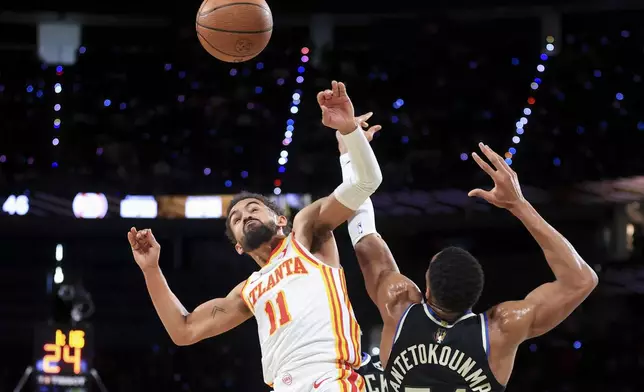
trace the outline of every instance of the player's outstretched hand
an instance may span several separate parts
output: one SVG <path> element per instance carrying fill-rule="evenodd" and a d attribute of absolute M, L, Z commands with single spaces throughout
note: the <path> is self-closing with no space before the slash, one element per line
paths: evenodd
<path fill-rule="evenodd" d="M 498 207 L 510 210 L 525 201 L 523 197 L 517 175 L 504 160 L 504 159 L 495 152 L 488 146 L 479 142 L 479 147 L 484 154 L 492 164 L 494 169 L 476 153 L 472 153 L 472 156 L 475 161 L 494 181 L 494 188 L 488 192 L 481 189 L 475 189 L 469 192 L 467 196 L 474 197 L 479 197 Z"/>
<path fill-rule="evenodd" d="M 356 122 L 363 128 L 365 136 L 370 143 L 373 139 L 375 134 L 381 130 L 383 126 L 376 125 L 369 127 L 368 121 L 372 116 L 374 112 L 369 112 L 360 116 L 356 117 Z M 348 151 L 342 139 L 340 131 L 336 131 L 336 137 L 338 144 L 338 148 L 341 155 L 347 153 Z"/>
<path fill-rule="evenodd" d="M 322 123 L 328 127 L 336 130 L 343 134 L 347 134 L 353 132 L 358 126 L 355 117 L 354 109 L 351 100 L 347 94 L 346 87 L 342 82 L 333 81 L 331 90 L 326 90 L 318 93 L 317 99 L 322 111 Z"/>
<path fill-rule="evenodd" d="M 128 233 L 128 239 L 131 246 L 134 258 L 136 262 L 143 271 L 150 269 L 157 268 L 159 263 L 160 247 L 159 243 L 156 240 L 150 229 L 146 229 L 138 231 L 135 227 L 132 227 Z"/>

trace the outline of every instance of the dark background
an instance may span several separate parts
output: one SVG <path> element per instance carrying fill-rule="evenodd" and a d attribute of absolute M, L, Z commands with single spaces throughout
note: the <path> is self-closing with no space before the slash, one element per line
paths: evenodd
<path fill-rule="evenodd" d="M 0 15 L 0 202 L 18 194 L 30 197 L 31 211 L 23 217 L 3 211 L 0 221 L 0 392 L 13 390 L 26 366 L 33 365 L 33 326 L 68 314 L 55 296 L 54 270 L 57 265 L 65 271 L 65 283 L 85 287 L 94 302 L 94 365 L 109 391 L 149 391 L 264 390 L 254 320 L 222 336 L 188 347 L 174 347 L 157 318 L 124 236 L 130 226 L 152 227 L 163 247 L 162 266 L 172 288 L 188 309 L 227 292 L 256 268 L 250 259 L 238 256 L 225 238 L 223 220 L 131 220 L 118 218 L 118 201 L 126 194 L 165 195 L 232 194 L 244 189 L 265 193 L 308 193 L 315 198 L 329 193 L 341 181 L 334 135 L 320 124 L 315 94 L 333 79 L 346 81 L 357 112 L 375 111 L 373 122 L 385 127 L 373 144 L 383 170 L 384 183 L 374 198 L 379 227 L 404 272 L 423 287 L 423 274 L 432 255 L 446 245 L 464 246 L 480 259 L 486 272 L 486 290 L 476 312 L 504 300 L 520 298 L 552 276 L 536 243 L 512 216 L 466 197 L 466 191 L 490 183 L 470 159 L 460 159 L 482 140 L 503 154 L 513 147 L 512 166 L 519 174 L 527 198 L 562 232 L 600 275 L 600 285 L 583 306 L 553 332 L 522 345 L 508 391 L 642 391 L 644 386 L 638 372 L 644 367 L 640 310 L 642 306 L 642 222 L 638 201 L 643 198 L 644 111 L 642 107 L 644 64 L 644 12 L 637 3 L 520 1 L 396 2 L 337 1 L 311 2 L 271 1 L 276 26 L 269 47 L 257 58 L 243 64 L 224 64 L 208 56 L 196 39 L 192 25 L 199 2 L 41 2 L 4 5 Z M 77 63 L 57 70 L 56 64 L 46 65 L 36 55 L 37 23 L 54 19 L 81 20 L 83 27 Z M 351 296 L 362 329 L 364 350 L 372 348 L 371 332 L 379 327 L 378 313 L 367 297 L 344 226 L 336 231 Z M 111 202 L 109 215 L 103 220 L 73 219 L 71 201 L 78 192 L 103 192 Z M 290 145 L 283 146 L 288 119 L 296 120 Z M 326 44 L 320 44 L 320 26 L 329 27 L 334 34 Z M 289 113 L 295 91 L 301 96 L 297 115 Z M 62 263 L 54 260 L 57 243 L 65 247 Z M 546 36 L 554 36 L 555 52 L 546 51 Z M 519 136 L 515 125 L 524 116 L 528 122 Z M 302 64 L 302 47 L 310 48 L 310 61 Z M 278 165 L 281 150 L 288 151 L 288 164 Z M 63 91 L 55 95 L 54 84 L 61 83 Z"/>

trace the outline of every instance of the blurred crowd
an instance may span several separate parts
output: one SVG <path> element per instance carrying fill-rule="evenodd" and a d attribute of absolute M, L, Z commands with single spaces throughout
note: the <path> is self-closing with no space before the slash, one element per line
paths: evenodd
<path fill-rule="evenodd" d="M 0 141 L 0 185 L 20 191 L 24 189 L 176 193 L 185 192 L 229 192 L 247 188 L 269 193 L 279 186 L 286 191 L 326 192 L 339 181 L 334 137 L 320 125 L 315 94 L 333 79 L 345 80 L 358 112 L 375 111 L 372 122 L 385 126 L 374 146 L 385 172 L 384 190 L 471 186 L 479 174 L 467 155 L 481 139 L 507 155 L 528 183 L 545 186 L 635 174 L 643 167 L 637 156 L 644 142 L 644 114 L 640 105 L 644 36 L 638 28 L 640 13 L 567 15 L 562 18 L 562 33 L 549 42 L 538 18 L 471 21 L 391 19 L 365 25 L 336 27 L 332 44 L 314 48 L 308 27 L 277 28 L 268 49 L 256 59 L 243 64 L 224 64 L 212 58 L 200 47 L 191 28 L 154 30 L 155 40 L 149 40 L 150 28 L 85 27 L 77 65 L 66 67 L 42 66 L 32 53 L 22 52 L 0 57 L 0 108 L 3 130 Z"/>

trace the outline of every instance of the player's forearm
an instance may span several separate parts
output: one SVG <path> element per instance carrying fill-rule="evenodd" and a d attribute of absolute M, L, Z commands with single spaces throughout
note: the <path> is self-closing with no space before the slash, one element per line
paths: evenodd
<path fill-rule="evenodd" d="M 348 152 L 349 162 L 354 175 L 350 180 L 345 179 L 341 185 L 335 190 L 334 194 L 337 200 L 347 207 L 356 210 L 368 199 L 370 195 L 374 193 L 382 182 L 382 175 L 379 164 L 371 147 L 362 130 L 358 127 L 355 131 L 341 136 Z"/>
<path fill-rule="evenodd" d="M 159 268 L 149 269 L 144 271 L 144 275 L 148 291 L 156 311 L 166 330 L 175 344 L 182 345 L 184 342 L 188 331 L 187 327 L 186 318 L 189 313 L 170 289 L 164 276 Z"/>
<path fill-rule="evenodd" d="M 377 234 L 373 205 L 369 197 L 355 211 L 354 215 L 348 220 L 348 229 L 354 248 L 362 238 L 371 234 Z M 351 164 L 351 160 L 348 153 L 345 153 L 340 156 L 340 164 L 342 172 L 342 177 L 344 182 L 351 182 L 355 181 L 355 176 L 353 168 Z"/>
<path fill-rule="evenodd" d="M 511 211 L 525 226 L 539 245 L 543 251 L 546 259 L 557 280 L 563 284 L 572 287 L 582 287 L 593 286 L 597 284 L 597 275 L 593 270 L 582 258 L 564 236 L 563 236 L 544 220 L 532 206 L 527 201 L 512 209 Z"/>

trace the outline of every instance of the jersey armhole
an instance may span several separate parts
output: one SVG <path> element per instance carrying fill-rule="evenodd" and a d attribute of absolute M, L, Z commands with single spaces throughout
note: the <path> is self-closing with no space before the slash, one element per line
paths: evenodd
<path fill-rule="evenodd" d="M 242 300 L 246 307 L 250 310 L 251 314 L 255 314 L 252 306 L 248 301 L 245 296 L 244 293 L 245 288 L 247 287 L 251 279 L 252 275 L 245 281 L 245 282 L 240 291 L 240 295 Z"/>
<path fill-rule="evenodd" d="M 408 306 L 408 307 L 403 314 L 398 322 L 395 333 L 392 346 L 393 348 L 393 344 L 395 344 L 402 330 L 403 325 L 406 318 L 409 312 L 414 305 L 416 305 L 417 304 L 413 303 Z"/>
<path fill-rule="evenodd" d="M 481 327 L 481 331 L 483 348 L 486 354 L 486 357 L 489 358 L 490 350 L 489 333 L 488 318 L 486 313 L 482 313 L 481 315 L 480 313 Z"/>

